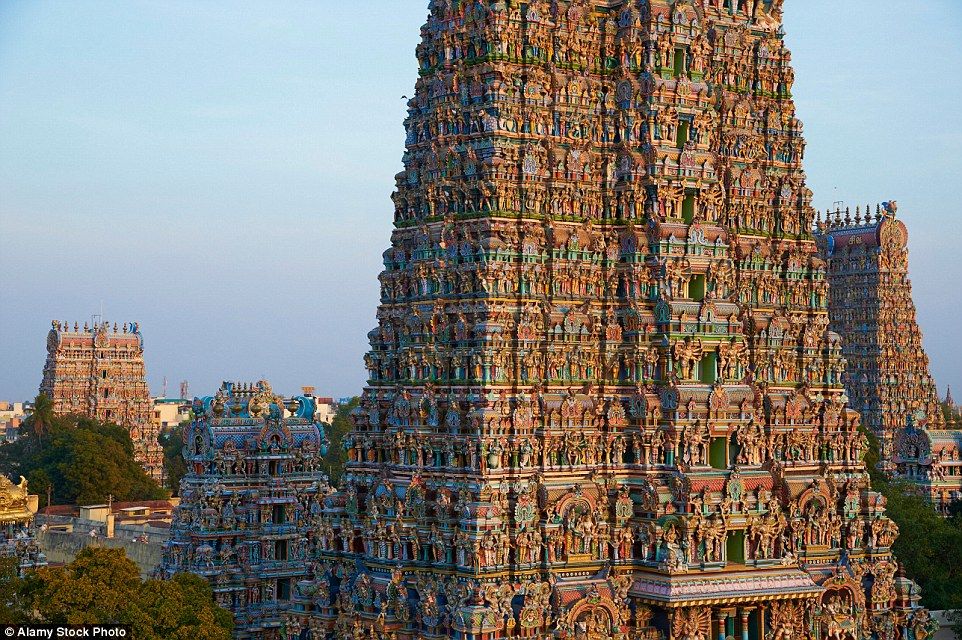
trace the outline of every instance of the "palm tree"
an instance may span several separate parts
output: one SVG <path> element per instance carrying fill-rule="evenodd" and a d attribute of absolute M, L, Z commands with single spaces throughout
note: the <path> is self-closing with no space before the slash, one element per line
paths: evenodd
<path fill-rule="evenodd" d="M 43 435 L 49 432 L 54 418 L 52 399 L 45 393 L 40 393 L 35 399 L 33 412 L 29 419 L 33 433 L 38 438 L 38 443 L 42 442 Z"/>

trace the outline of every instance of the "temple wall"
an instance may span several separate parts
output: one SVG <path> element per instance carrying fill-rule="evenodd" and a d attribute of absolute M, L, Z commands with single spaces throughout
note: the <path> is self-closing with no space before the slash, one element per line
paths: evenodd
<path fill-rule="evenodd" d="M 56 525 L 68 524 L 74 528 L 68 532 L 49 528 L 38 533 L 37 541 L 51 564 L 69 563 L 86 547 L 123 549 L 128 557 L 137 564 L 142 577 L 147 578 L 160 563 L 162 555 L 162 544 L 168 534 L 167 530 L 138 526 L 116 525 L 114 538 L 107 538 L 103 536 L 104 527 L 103 523 L 70 518 L 64 518 L 50 523 Z M 136 540 L 146 532 L 148 541 L 146 543 Z M 97 537 L 90 537 L 90 531 L 96 529 L 98 533 Z"/>

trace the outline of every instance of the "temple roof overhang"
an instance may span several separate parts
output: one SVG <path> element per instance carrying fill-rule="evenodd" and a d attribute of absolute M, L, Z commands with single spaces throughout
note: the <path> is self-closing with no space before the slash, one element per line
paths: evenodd
<path fill-rule="evenodd" d="M 712 575 L 701 573 L 666 575 L 647 574 L 636 579 L 630 591 L 631 595 L 644 601 L 670 608 L 704 605 L 725 605 L 766 601 L 816 598 L 825 590 L 816 584 L 808 573 L 796 568 L 785 568 L 771 571 L 750 571 Z"/>

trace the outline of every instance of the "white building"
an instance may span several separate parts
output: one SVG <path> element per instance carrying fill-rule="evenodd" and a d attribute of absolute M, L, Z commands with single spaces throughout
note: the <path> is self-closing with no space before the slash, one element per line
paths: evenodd
<path fill-rule="evenodd" d="M 166 429 L 173 428 L 184 422 L 188 422 L 192 419 L 191 408 L 191 401 L 178 398 L 157 397 L 152 399 L 153 404 L 152 411 L 152 420 L 162 431 Z"/>
<path fill-rule="evenodd" d="M 0 440 L 11 441 L 18 437 L 21 426 L 27 414 L 24 403 L 20 402 L 14 402 L 0 401 Z"/>

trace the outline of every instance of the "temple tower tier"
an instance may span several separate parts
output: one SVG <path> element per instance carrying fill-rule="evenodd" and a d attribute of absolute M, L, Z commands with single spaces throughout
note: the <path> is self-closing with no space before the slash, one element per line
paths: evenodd
<path fill-rule="evenodd" d="M 851 210 L 828 212 L 823 222 L 819 216 L 816 233 L 829 272 L 831 329 L 843 336 L 843 353 L 846 359 L 845 383 L 851 406 L 861 412 L 863 422 L 881 440 L 881 469 L 915 483 L 941 513 L 946 514 L 952 501 L 962 499 L 962 435 L 957 424 L 947 425 L 935 382 L 931 375 L 916 314 L 909 275 L 907 226 L 897 215 L 897 204 L 893 201 L 876 206 L 874 210 L 857 208 L 853 218 Z M 953 411 L 949 390 L 946 406 Z"/>

